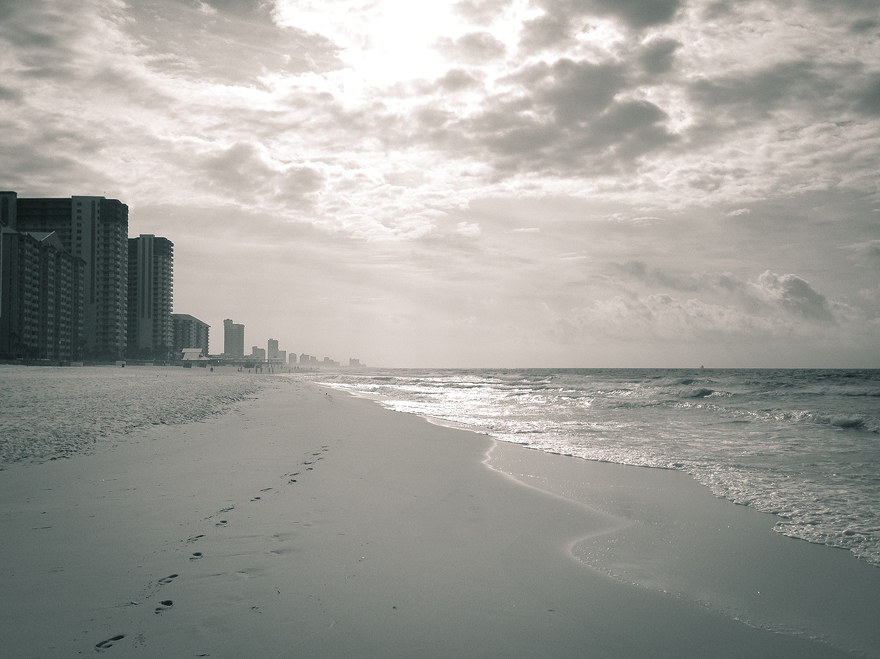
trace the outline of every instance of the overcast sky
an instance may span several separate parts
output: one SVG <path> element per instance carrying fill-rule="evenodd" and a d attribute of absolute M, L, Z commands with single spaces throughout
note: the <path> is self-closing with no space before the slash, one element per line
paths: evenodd
<path fill-rule="evenodd" d="M 876 0 L 463 0 L 459 2 L 392 0 L 0 0 L 0 187 L 29 196 L 103 195 L 129 204 L 131 236 L 152 232 L 175 242 L 174 312 L 192 314 L 211 325 L 212 352 L 221 352 L 224 317 L 245 325 L 246 349 L 275 337 L 283 350 L 386 366 L 693 366 L 880 367 L 880 3 Z"/>

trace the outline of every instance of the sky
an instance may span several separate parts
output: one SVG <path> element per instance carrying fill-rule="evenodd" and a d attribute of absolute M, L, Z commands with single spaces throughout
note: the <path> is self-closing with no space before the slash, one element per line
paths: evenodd
<path fill-rule="evenodd" d="M 20 197 L 102 195 L 129 205 L 129 235 L 164 235 L 175 244 L 174 312 L 191 314 L 211 325 L 211 352 L 223 351 L 223 318 L 244 324 L 246 352 L 274 337 L 286 351 L 395 367 L 880 367 L 880 2 L 876 0 L 425 0 L 0 0 L 0 189 L 17 191 Z"/>

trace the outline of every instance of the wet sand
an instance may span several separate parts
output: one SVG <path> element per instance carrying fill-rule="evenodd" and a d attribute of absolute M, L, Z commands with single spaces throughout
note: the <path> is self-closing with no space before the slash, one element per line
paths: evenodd
<path fill-rule="evenodd" d="M 389 412 L 372 403 L 295 381 L 208 421 L 138 431 L 95 453 L 35 466 L 14 466 L 0 473 L 0 614 L 4 655 L 20 657 L 65 657 L 96 653 L 122 657 L 824 657 L 855 656 L 811 639 L 758 629 L 688 599 L 619 581 L 582 563 L 612 550 L 599 543 L 615 537 L 643 547 L 656 540 L 638 535 L 655 523 L 677 538 L 670 511 L 634 503 L 641 495 L 702 511 L 713 520 L 712 504 L 726 505 L 679 473 L 659 491 L 632 479 L 629 497 L 607 497 L 610 488 L 626 481 L 613 465 L 589 464 L 593 477 L 573 472 L 583 461 L 495 445 L 491 438 L 432 425 L 417 417 Z M 713 536 L 711 526 L 695 526 L 692 537 Z M 749 560 L 761 565 L 761 544 Z M 613 559 L 600 564 L 614 572 Z"/>

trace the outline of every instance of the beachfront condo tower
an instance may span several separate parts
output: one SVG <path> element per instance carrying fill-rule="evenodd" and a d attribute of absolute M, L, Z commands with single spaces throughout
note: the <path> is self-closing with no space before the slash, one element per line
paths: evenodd
<path fill-rule="evenodd" d="M 207 357 L 209 353 L 209 325 L 198 319 L 188 314 L 172 314 L 171 317 L 173 338 L 172 343 L 172 352 L 177 357 L 184 349 L 201 348 L 201 355 Z"/>
<path fill-rule="evenodd" d="M 244 324 L 236 324 L 230 319 L 224 319 L 224 355 L 228 357 L 236 357 L 240 358 L 244 356 Z"/>
<path fill-rule="evenodd" d="M 17 196 L 15 192 L 0 192 L 0 358 L 49 360 L 53 362 L 79 360 L 82 341 L 83 319 L 83 289 L 84 261 L 66 252 L 56 232 L 21 232 L 16 230 L 16 208 Z"/>
<path fill-rule="evenodd" d="M 168 360 L 173 349 L 173 328 L 171 318 L 173 302 L 173 243 L 166 238 L 143 233 L 140 237 L 128 239 L 128 304 L 127 357 L 135 359 Z"/>
<path fill-rule="evenodd" d="M 18 198 L 17 203 L 17 230 L 21 232 L 56 233 L 65 251 L 84 261 L 83 278 L 83 325 L 81 352 L 85 359 L 112 360 L 122 359 L 126 348 L 128 280 L 128 207 L 120 201 L 97 196 L 75 196 L 68 198 Z"/>

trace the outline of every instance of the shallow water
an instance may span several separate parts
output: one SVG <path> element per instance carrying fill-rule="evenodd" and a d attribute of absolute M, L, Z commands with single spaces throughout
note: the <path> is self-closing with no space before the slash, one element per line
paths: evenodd
<path fill-rule="evenodd" d="M 615 463 L 677 469 L 691 474 L 720 497 L 780 516 L 776 531 L 812 542 L 845 548 L 872 565 L 880 566 L 880 370 L 667 370 L 663 369 L 377 370 L 297 375 L 342 389 L 375 395 L 389 409 L 429 416 L 488 433 L 504 441 L 527 445 L 542 450 Z"/>
<path fill-rule="evenodd" d="M 0 468 L 11 463 L 39 462 L 62 458 L 91 449 L 108 438 L 154 424 L 176 424 L 199 420 L 228 409 L 230 405 L 256 393 L 274 379 L 220 368 L 213 373 L 206 369 L 185 369 L 176 367 L 131 366 L 126 368 L 112 367 L 40 367 L 0 366 Z"/>

